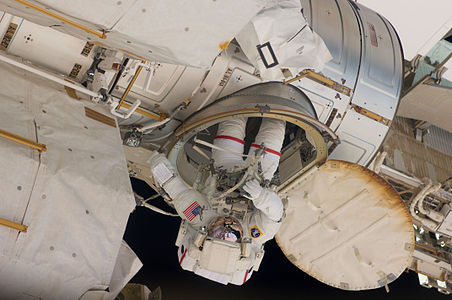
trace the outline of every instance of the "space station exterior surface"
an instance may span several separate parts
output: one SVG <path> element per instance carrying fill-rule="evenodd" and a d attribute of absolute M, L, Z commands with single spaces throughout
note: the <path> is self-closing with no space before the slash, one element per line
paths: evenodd
<path fill-rule="evenodd" d="M 358 3 L 344 0 L 308 1 L 239 1 L 122 1 L 0 0 L 0 62 L 2 106 L 0 124 L 1 173 L 4 178 L 0 214 L 1 253 L 0 288 L 16 298 L 39 297 L 47 299 L 113 299 L 141 266 L 138 258 L 122 240 L 128 216 L 137 204 L 157 209 L 142 200 L 135 201 L 128 175 L 145 181 L 173 207 L 173 202 L 154 179 L 148 159 L 157 150 L 164 153 L 178 177 L 191 190 L 200 190 L 213 175 L 211 159 L 218 123 L 241 117 L 248 117 L 247 135 L 264 117 L 285 121 L 286 129 L 278 171 L 269 183 L 284 201 L 286 214 L 276 240 L 290 261 L 322 282 L 348 291 L 386 287 L 411 265 L 415 246 L 412 217 L 416 203 L 405 201 L 378 173 L 392 169 L 381 165 L 385 156 L 378 152 L 394 120 L 402 91 L 403 53 L 396 31 L 384 17 Z M 432 231 L 445 221 L 446 209 L 440 213 L 421 210 Z M 330 242 L 321 254 L 318 250 L 318 236 Z M 225 192 L 221 198 L 225 211 L 233 211 Z M 368 246 L 376 235 L 387 240 L 376 247 Z M 349 220 L 356 212 L 369 218 Z M 446 283 L 448 271 L 440 274 Z M 43 275 L 50 284 L 41 285 Z M 229 181 L 220 188 L 228 190 Z M 232 186 L 240 186 L 235 177 Z"/>
<path fill-rule="evenodd" d="M 395 31 L 385 19 L 362 7 L 357 16 L 353 6 L 345 1 L 326 1 L 313 4 L 309 2 L 303 4 L 303 11 L 313 30 L 321 36 L 332 56 L 332 60 L 328 62 L 319 75 L 311 73 L 290 83 L 305 93 L 315 108 L 318 120 L 328 126 L 341 140 L 331 155 L 330 159 L 340 159 L 365 165 L 369 163 L 374 156 L 385 136 L 396 111 L 401 90 L 402 72 L 402 51 Z M 186 91 L 182 92 L 179 86 L 186 76 L 192 78 L 200 70 L 186 68 L 180 76 L 175 72 L 164 74 L 158 79 L 158 68 L 153 78 L 160 81 L 158 86 L 150 84 L 151 90 L 140 90 L 139 79 L 143 77 L 142 85 L 146 86 L 144 73 L 137 80 L 136 97 L 142 100 L 143 105 L 150 107 L 157 105 L 163 108 L 174 108 L 173 98 L 185 99 L 178 93 L 189 94 L 199 86 L 198 90 L 191 98 L 191 105 L 179 115 L 184 119 L 214 101 L 253 84 L 262 83 L 264 80 L 255 74 L 253 65 L 249 64 L 238 45 L 232 45 L 217 57 L 208 73 L 199 74 L 200 81 L 205 76 L 204 80 L 200 85 L 196 80 L 191 87 L 185 84 Z M 154 132 L 142 140 L 149 140 L 151 144 L 158 146 L 160 137 Z M 131 119 L 124 121 L 124 126 L 136 121 Z M 285 80 L 291 80 L 297 73 Z M 379 38 L 374 35 L 378 31 Z M 379 40 L 373 42 L 372 37 Z"/>
<path fill-rule="evenodd" d="M 216 100 L 248 86 L 266 81 L 255 73 L 255 69 L 238 45 L 231 44 L 226 50 L 220 52 L 219 45 L 227 41 L 226 36 L 235 36 L 246 23 L 263 5 L 258 1 L 249 1 L 254 9 L 244 9 L 241 3 L 228 3 L 229 14 L 234 17 L 233 27 L 228 18 L 216 18 L 215 22 L 203 19 L 225 9 L 217 3 L 195 20 L 189 20 L 185 4 L 172 2 L 186 16 L 163 14 L 160 18 L 164 16 L 174 18 L 177 22 L 156 26 L 156 15 L 164 11 L 166 7 L 155 8 L 154 2 L 142 3 L 123 2 L 115 7 L 106 2 L 96 2 L 95 17 L 86 12 L 84 8 L 94 5 L 88 1 L 69 6 L 60 1 L 40 1 L 52 12 L 58 11 L 63 15 L 76 17 L 87 28 L 99 28 L 108 32 L 105 39 L 91 35 L 67 23 L 52 28 L 92 42 L 103 45 L 133 53 L 141 59 L 159 62 L 154 67 L 143 70 L 137 77 L 129 96 L 142 101 L 141 106 L 158 114 L 172 112 L 188 97 L 191 102 L 189 107 L 175 116 L 164 129 L 145 135 L 143 142 L 150 141 L 150 147 L 159 145 L 188 116 Z M 321 70 L 321 74 L 310 74 L 291 83 L 302 90 L 314 105 L 319 120 L 335 131 L 341 140 L 331 157 L 366 165 L 373 158 L 387 131 L 397 108 L 401 88 L 402 72 L 402 51 L 397 35 L 391 25 L 383 18 L 363 6 L 345 1 L 327 1 L 313 2 L 307 1 L 302 4 L 304 14 L 312 29 L 321 36 L 332 56 L 332 60 Z M 49 28 L 34 27 L 35 41 L 29 42 L 25 39 L 13 39 L 6 52 L 15 55 L 19 55 L 46 67 L 66 74 L 72 71 L 71 65 L 80 65 L 77 77 L 88 68 L 87 58 L 74 54 L 64 69 L 58 60 L 48 58 L 48 51 L 69 57 L 66 43 L 61 43 L 59 48 L 37 44 L 39 34 L 48 36 Z M 130 59 L 127 66 L 131 70 L 120 78 L 111 93 L 120 99 L 126 89 L 138 61 Z M 27 19 L 42 25 L 52 25 L 55 20 L 39 11 L 26 9 Z M 124 126 L 152 121 L 138 113 L 119 123 Z M 190 51 L 190 47 L 198 34 L 208 35 L 212 31 L 216 32 L 210 39 L 196 44 L 196 51 Z M 16 1 L 7 2 L 10 7 L 5 7 L 6 11 L 25 13 L 24 5 Z M 19 20 L 15 23 L 26 23 L 18 27 L 18 35 L 25 36 L 32 32 L 26 28 L 31 25 L 26 21 Z M 153 46 L 161 44 L 166 54 L 161 56 Z M 180 57 L 176 53 L 177 49 L 184 49 L 183 53 L 191 58 Z M 139 31 L 136 23 L 130 20 L 143 19 Z M 287 80 L 297 77 L 297 73 L 285 75 Z M 72 41 L 75 47 L 83 47 L 83 42 Z M 216 48 L 206 47 L 203 43 L 214 44 Z M 135 33 L 125 38 L 118 38 L 131 32 Z M 210 24 L 206 33 L 206 26 L 199 24 Z M 51 32 L 59 39 L 60 34 Z M 240 13 L 234 9 L 240 6 Z"/>
<path fill-rule="evenodd" d="M 78 299 L 84 294 L 88 297 L 90 293 L 107 294 L 106 287 L 110 288 L 110 295 L 118 293 L 141 266 L 141 262 L 122 239 L 129 214 L 136 206 L 127 172 L 127 167 L 122 148 L 119 131 L 114 122 L 108 125 L 89 118 L 87 114 L 99 115 L 106 112 L 92 103 L 75 101 L 66 94 L 64 87 L 6 64 L 2 63 L 0 68 L 2 89 L 1 98 L 2 107 L 0 120 L 2 131 L 12 132 L 35 143 L 46 145 L 44 149 L 27 147 L 6 139 L 1 142 L 2 159 L 1 166 L 1 217 L 17 224 L 28 224 L 20 231 L 2 226 L 1 231 L 0 262 L 1 268 L 0 299 L 20 299 L 35 296 L 48 299 Z"/>
<path fill-rule="evenodd" d="M 415 121 L 400 117 L 396 117 L 383 147 L 387 152 L 387 156 L 381 168 L 380 175 L 384 178 L 395 188 L 411 211 L 415 233 L 415 247 L 412 260 L 409 269 L 418 273 L 419 281 L 422 286 L 429 288 L 435 287 L 440 292 L 448 295 L 451 291 L 451 277 L 452 269 L 449 263 L 451 256 L 450 248 L 452 232 L 450 202 L 452 200 L 450 174 L 452 167 L 452 156 L 441 145 L 451 143 L 450 133 L 443 131 L 439 128 L 431 127 L 423 143 L 412 134 L 416 131 Z M 433 214 L 439 214 L 435 218 Z"/>

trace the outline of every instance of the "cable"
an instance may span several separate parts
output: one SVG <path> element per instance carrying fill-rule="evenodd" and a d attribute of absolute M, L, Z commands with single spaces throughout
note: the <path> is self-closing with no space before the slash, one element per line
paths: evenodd
<path fill-rule="evenodd" d="M 152 196 L 145 199 L 141 196 L 134 192 L 135 198 L 136 198 L 137 206 L 142 206 L 161 214 L 173 217 L 178 217 L 179 215 L 165 211 L 155 206 L 146 203 L 147 201 L 152 200 L 162 195 L 158 194 Z"/>
<path fill-rule="evenodd" d="M 154 195 L 143 200 L 144 203 L 149 202 L 147 201 L 155 199 L 161 196 L 160 194 L 155 194 L 157 195 Z"/>
<path fill-rule="evenodd" d="M 235 190 L 242 185 L 247 178 L 257 161 L 258 160 L 258 156 L 255 156 L 251 158 L 251 162 L 249 166 L 244 174 L 238 183 L 231 188 L 226 191 L 220 195 L 212 199 L 212 201 L 215 201 L 226 196 Z"/>
<path fill-rule="evenodd" d="M 129 60 L 129 58 L 125 58 L 125 59 L 122 64 L 119 71 L 118 71 L 111 87 L 109 91 L 108 92 L 109 95 L 111 95 L 115 88 Z"/>
<path fill-rule="evenodd" d="M 167 212 L 159 208 L 154 206 L 147 203 L 143 203 L 141 206 L 145 207 L 154 211 L 161 214 L 173 217 L 180 217 L 178 216 L 180 215 L 168 212 Z"/>

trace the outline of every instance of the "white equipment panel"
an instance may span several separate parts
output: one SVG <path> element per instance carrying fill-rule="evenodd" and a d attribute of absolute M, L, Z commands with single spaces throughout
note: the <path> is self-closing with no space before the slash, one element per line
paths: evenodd
<path fill-rule="evenodd" d="M 378 147 L 383 141 L 388 129 L 386 125 L 360 114 L 353 110 L 348 110 L 340 126 L 335 133 L 340 136 L 341 142 L 329 156 L 329 159 L 336 160 L 343 160 L 364 165 L 369 164 L 373 157 L 373 154 L 377 151 Z"/>
<path fill-rule="evenodd" d="M 329 161 L 319 168 L 315 169 L 288 186 L 279 194 L 283 197 L 289 197 L 282 225 L 276 237 L 278 244 L 289 260 L 299 268 L 320 281 L 332 286 L 347 290 L 361 290 L 372 289 L 384 286 L 396 279 L 410 264 L 414 248 L 413 229 L 410 214 L 397 193 L 386 181 L 371 171 L 359 165 L 342 161 Z"/>
<path fill-rule="evenodd" d="M 359 59 L 361 51 L 360 32 L 355 12 L 348 1 L 324 1 L 302 0 L 303 14 L 311 25 L 314 31 L 318 33 L 323 39 L 333 58 L 325 67 L 322 71 L 326 76 L 343 84 L 352 90 L 355 86 L 357 73 L 359 69 Z"/>
<path fill-rule="evenodd" d="M 452 132 L 452 124 L 450 116 L 450 112 L 452 111 L 452 106 L 451 95 L 452 89 L 436 85 L 435 84 L 421 83 L 415 87 L 403 98 L 398 111 L 398 116 L 426 121 L 434 125 L 450 132 Z"/>
<path fill-rule="evenodd" d="M 14 18 L 12 23 L 18 22 L 18 26 L 14 36 L 6 50 L 7 53 L 24 58 L 30 61 L 35 65 L 69 76 L 75 79 L 81 80 L 83 76 L 92 64 L 94 51 L 91 51 L 85 55 L 81 55 L 87 42 L 55 30 L 32 23 L 26 20 L 21 20 L 18 18 Z"/>
<path fill-rule="evenodd" d="M 388 21 L 376 13 L 361 5 L 357 5 L 363 33 L 363 42 L 358 83 L 355 89 L 352 103 L 360 106 L 370 111 L 377 113 L 383 117 L 391 120 L 394 116 L 399 102 L 399 96 L 401 92 L 403 73 L 403 53 L 396 33 L 394 29 Z"/>

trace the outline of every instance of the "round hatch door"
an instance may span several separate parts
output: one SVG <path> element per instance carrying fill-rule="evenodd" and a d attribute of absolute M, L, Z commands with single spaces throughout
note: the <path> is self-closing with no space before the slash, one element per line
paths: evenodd
<path fill-rule="evenodd" d="M 382 177 L 359 165 L 347 162 L 330 160 L 320 167 L 306 173 L 280 191 L 281 197 L 289 197 L 282 225 L 276 237 L 277 243 L 290 261 L 302 270 L 325 284 L 345 290 L 362 290 L 382 287 L 396 279 L 411 262 L 414 246 L 414 235 L 410 214 L 396 191 Z"/>

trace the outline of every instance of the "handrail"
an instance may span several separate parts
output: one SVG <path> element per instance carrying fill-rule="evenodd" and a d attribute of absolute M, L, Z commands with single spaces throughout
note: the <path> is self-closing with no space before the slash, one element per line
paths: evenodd
<path fill-rule="evenodd" d="M 117 104 L 116 111 L 117 111 L 120 109 L 124 102 L 127 96 L 143 68 L 143 64 L 145 64 L 145 61 L 142 61 L 140 65 L 139 65 L 127 87 L 122 96 L 120 100 L 118 106 Z"/>
<path fill-rule="evenodd" d="M 92 29 L 61 16 L 46 9 L 40 7 L 34 4 L 24 0 L 15 0 L 15 1 L 45 14 L 73 26 L 78 28 L 84 31 L 92 34 L 97 36 L 102 39 L 106 39 L 107 38 L 105 29 L 102 33 L 100 33 Z"/>
<path fill-rule="evenodd" d="M 38 143 L 20 136 L 14 134 L 0 129 L 0 136 L 4 137 L 6 138 L 17 142 L 28 146 L 36 149 L 40 152 L 43 152 L 47 150 L 46 147 L 46 145 Z"/>
<path fill-rule="evenodd" d="M 17 223 L 1 218 L 0 219 L 0 225 L 1 225 L 26 233 L 28 228 L 28 226 Z"/>

